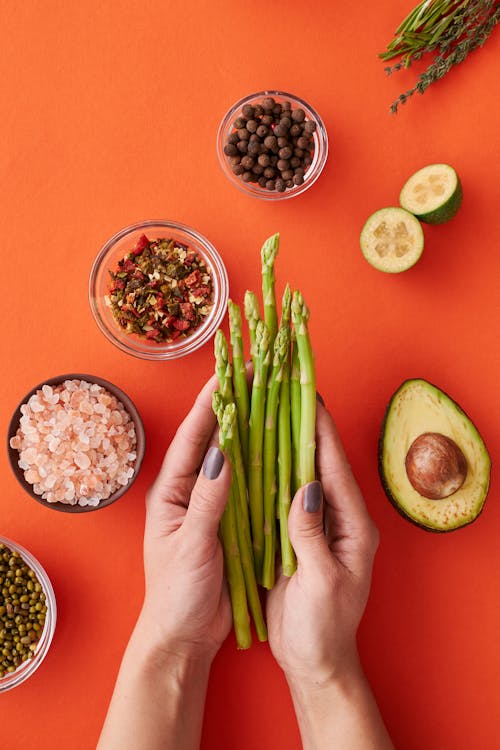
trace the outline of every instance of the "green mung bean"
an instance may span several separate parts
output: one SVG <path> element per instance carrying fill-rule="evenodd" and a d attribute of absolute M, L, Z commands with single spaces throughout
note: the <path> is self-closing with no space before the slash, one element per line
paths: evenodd
<path fill-rule="evenodd" d="M 45 594 L 36 574 L 16 551 L 0 542 L 0 678 L 15 671 L 23 663 L 33 657 L 36 646 L 43 631 L 47 610 Z"/>

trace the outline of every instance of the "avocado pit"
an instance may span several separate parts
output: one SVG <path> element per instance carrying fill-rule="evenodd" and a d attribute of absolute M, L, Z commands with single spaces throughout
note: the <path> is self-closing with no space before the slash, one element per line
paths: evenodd
<path fill-rule="evenodd" d="M 451 438 L 439 433 L 424 433 L 413 441 L 406 456 L 405 463 L 408 479 L 415 490 L 424 497 L 434 500 L 438 500 L 446 498 L 457 492 L 463 484 L 467 475 L 467 460 L 459 447 Z"/>

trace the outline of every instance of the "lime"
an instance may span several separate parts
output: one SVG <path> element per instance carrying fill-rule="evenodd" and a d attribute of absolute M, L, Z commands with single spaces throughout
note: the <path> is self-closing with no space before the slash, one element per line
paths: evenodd
<path fill-rule="evenodd" d="M 440 224 L 449 220 L 457 213 L 462 201 L 462 187 L 458 176 L 454 168 L 446 164 L 432 164 L 419 170 L 408 179 L 400 193 L 400 203 L 402 207 L 409 211 L 422 221 L 431 224 Z"/>
<path fill-rule="evenodd" d="M 424 243 L 424 237 L 422 227 L 413 214 L 400 207 L 386 207 L 375 212 L 367 220 L 361 232 L 360 243 L 363 254 L 367 261 L 374 267 L 379 270 L 390 273 L 398 273 L 406 270 L 415 264 L 422 254 Z"/>

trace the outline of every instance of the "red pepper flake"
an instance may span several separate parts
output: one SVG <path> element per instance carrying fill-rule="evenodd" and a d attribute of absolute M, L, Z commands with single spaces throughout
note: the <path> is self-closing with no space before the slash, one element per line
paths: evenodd
<path fill-rule="evenodd" d="M 117 324 L 126 332 L 160 343 L 167 343 L 192 334 L 203 322 L 208 315 L 213 304 L 213 282 L 210 269 L 196 251 L 172 239 L 162 238 L 151 241 L 143 234 L 132 250 L 118 262 L 116 269 L 110 273 L 111 280 L 107 300 Z"/>

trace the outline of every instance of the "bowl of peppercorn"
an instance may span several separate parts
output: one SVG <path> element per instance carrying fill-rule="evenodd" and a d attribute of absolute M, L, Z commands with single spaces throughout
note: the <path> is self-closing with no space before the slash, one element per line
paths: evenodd
<path fill-rule="evenodd" d="M 242 98 L 229 109 L 220 124 L 217 136 L 217 154 L 224 173 L 233 184 L 247 194 L 266 200 L 282 200 L 298 196 L 313 185 L 323 170 L 328 154 L 328 141 L 326 129 L 319 115 L 307 102 L 291 94 L 278 91 L 263 91 Z"/>
<path fill-rule="evenodd" d="M 0 693 L 18 686 L 30 677 L 38 668 L 47 654 L 53 637 L 56 621 L 56 601 L 51 583 L 44 569 L 32 554 L 15 542 L 0 536 Z"/>
<path fill-rule="evenodd" d="M 192 228 L 172 221 L 150 220 L 125 227 L 108 240 L 98 254 L 92 267 L 89 282 L 89 303 L 97 325 L 106 338 L 124 352 L 147 360 L 168 360 L 182 357 L 196 350 L 208 341 L 219 327 L 226 310 L 228 295 L 228 276 L 221 256 L 209 240 Z"/>

